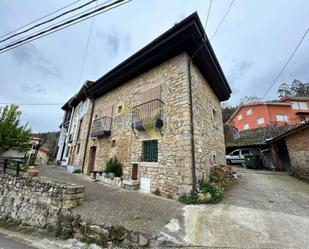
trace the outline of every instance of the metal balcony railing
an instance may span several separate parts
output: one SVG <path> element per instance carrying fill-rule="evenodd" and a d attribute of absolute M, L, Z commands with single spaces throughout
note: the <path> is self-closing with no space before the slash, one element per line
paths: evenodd
<path fill-rule="evenodd" d="M 164 102 L 159 99 L 155 99 L 150 101 L 149 101 L 133 107 L 132 112 L 132 120 L 131 127 L 137 129 L 145 129 L 145 123 L 149 122 L 153 122 L 157 119 L 162 119 L 163 110 L 164 104 Z"/>
<path fill-rule="evenodd" d="M 100 119 L 95 119 L 92 124 L 91 135 L 93 137 L 105 137 L 110 135 L 111 134 L 111 130 L 112 118 L 110 117 L 104 116 L 106 117 L 98 118 Z"/>

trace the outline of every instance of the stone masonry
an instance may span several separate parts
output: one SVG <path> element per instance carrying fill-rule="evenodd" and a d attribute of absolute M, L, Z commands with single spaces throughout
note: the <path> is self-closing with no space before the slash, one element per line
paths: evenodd
<path fill-rule="evenodd" d="M 24 175 L 17 177 L 10 174 L 0 174 L 0 220 L 12 220 L 24 224 L 44 229 L 48 226 L 56 226 L 58 221 L 58 216 L 61 210 L 66 210 L 80 205 L 83 199 L 84 191 L 84 186 L 79 186 L 71 185 L 54 181 L 43 177 L 38 177 L 34 178 Z"/>
<path fill-rule="evenodd" d="M 290 161 L 292 167 L 292 171 L 295 176 L 305 180 L 309 181 L 309 145 L 308 141 L 309 135 L 309 128 L 304 128 L 306 129 L 301 130 L 286 137 L 285 139 L 289 155 Z"/>
<path fill-rule="evenodd" d="M 192 168 L 190 118 L 190 105 L 188 71 L 188 57 L 186 53 L 182 53 L 131 80 L 115 89 L 106 93 L 95 100 L 93 117 L 100 118 L 107 109 L 112 107 L 112 124 L 111 135 L 106 138 L 90 138 L 88 145 L 84 173 L 90 174 L 91 169 L 89 165 L 90 147 L 96 146 L 95 169 L 105 169 L 106 161 L 113 157 L 117 157 L 124 164 L 124 179 L 131 179 L 132 169 L 132 163 L 138 162 L 138 178 L 144 177 L 150 179 L 150 191 L 158 190 L 164 195 L 178 196 L 192 191 Z M 225 162 L 224 155 L 224 142 L 220 102 L 194 64 L 192 70 L 192 81 L 195 135 L 196 143 L 196 169 L 198 178 L 208 178 L 211 166 Z M 164 102 L 163 113 L 164 126 L 160 131 L 150 128 L 145 131 L 139 131 L 131 129 L 132 113 L 132 107 L 143 103 L 143 94 L 157 87 L 161 88 L 160 99 Z M 142 158 L 143 146 L 143 141 L 158 139 L 158 162 L 143 162 Z"/>

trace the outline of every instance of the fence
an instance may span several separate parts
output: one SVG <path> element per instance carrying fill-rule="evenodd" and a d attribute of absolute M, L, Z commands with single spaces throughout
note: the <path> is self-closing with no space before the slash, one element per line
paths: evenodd
<path fill-rule="evenodd" d="M 2 168 L 2 172 L 5 173 L 7 172 L 7 170 L 15 171 L 16 172 L 16 176 L 19 176 L 21 169 L 21 163 L 22 165 L 25 161 L 25 158 L 21 157 L 0 157 L 0 168 Z"/>

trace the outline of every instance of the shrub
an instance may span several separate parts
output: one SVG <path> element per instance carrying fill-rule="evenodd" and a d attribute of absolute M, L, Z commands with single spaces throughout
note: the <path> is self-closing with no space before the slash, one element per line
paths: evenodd
<path fill-rule="evenodd" d="M 161 196 L 161 193 L 159 189 L 157 188 L 156 190 L 151 193 L 157 196 Z"/>
<path fill-rule="evenodd" d="M 214 183 L 218 184 L 223 187 L 226 186 L 229 182 L 229 178 L 224 172 L 223 173 L 220 169 L 216 168 L 212 170 L 210 178 L 211 182 L 215 182 Z"/>
<path fill-rule="evenodd" d="M 107 162 L 105 172 L 108 173 L 114 173 L 115 175 L 115 177 L 121 177 L 123 173 L 122 169 L 123 167 L 122 163 L 116 158 L 117 157 L 111 159 Z"/>
<path fill-rule="evenodd" d="M 182 203 L 187 205 L 190 204 L 212 204 L 217 203 L 222 199 L 223 195 L 223 188 L 219 187 L 213 185 L 207 181 L 204 181 L 200 182 L 200 191 L 201 193 L 206 195 L 207 193 L 211 193 L 211 198 L 207 199 L 206 198 L 200 199 L 199 197 L 199 193 L 197 192 L 192 192 L 189 194 L 185 194 L 179 197 L 178 201 Z"/>

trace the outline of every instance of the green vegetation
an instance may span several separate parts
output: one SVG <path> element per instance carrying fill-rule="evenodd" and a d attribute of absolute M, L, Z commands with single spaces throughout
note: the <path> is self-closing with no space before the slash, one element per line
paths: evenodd
<path fill-rule="evenodd" d="M 70 229 L 64 227 L 58 226 L 56 232 L 56 237 L 62 239 L 62 240 L 66 240 L 72 238 L 73 236 L 73 231 L 74 230 Z"/>
<path fill-rule="evenodd" d="M 19 151 L 24 152 L 29 149 L 29 142 L 31 135 L 31 130 L 26 126 L 20 125 L 20 121 L 21 113 L 17 105 L 8 105 L 3 108 L 0 108 L 0 142 L 1 140 L 0 147 L 0 154 L 11 149 L 15 149 Z"/>
<path fill-rule="evenodd" d="M 107 162 L 106 166 L 105 173 L 114 173 L 115 175 L 115 177 L 121 177 L 123 174 L 123 166 L 121 162 L 115 157 L 111 159 Z"/>
<path fill-rule="evenodd" d="M 10 162 L 8 166 L 10 169 L 17 169 L 18 163 L 16 162 Z M 24 164 L 20 164 L 20 170 L 24 172 L 26 172 L 29 168 L 28 166 Z"/>
<path fill-rule="evenodd" d="M 193 192 L 189 194 L 185 194 L 179 197 L 178 201 L 185 204 L 212 204 L 219 203 L 223 197 L 224 187 L 229 183 L 229 179 L 230 169 L 228 166 L 223 166 L 221 167 L 216 167 L 211 171 L 210 182 L 204 180 L 199 182 L 199 191 Z"/>
<path fill-rule="evenodd" d="M 161 196 L 161 193 L 159 189 L 157 188 L 156 190 L 151 193 L 157 196 Z"/>

